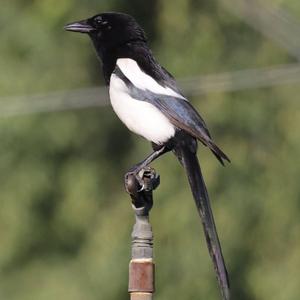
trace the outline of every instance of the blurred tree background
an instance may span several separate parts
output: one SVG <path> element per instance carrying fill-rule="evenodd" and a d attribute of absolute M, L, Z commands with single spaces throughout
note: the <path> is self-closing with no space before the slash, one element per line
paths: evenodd
<path fill-rule="evenodd" d="M 286 73 L 293 78 L 286 85 L 278 81 L 265 85 L 275 72 L 269 72 L 264 78 L 256 79 L 255 69 L 287 65 L 298 67 L 299 36 L 300 2 L 293 0 L 271 0 L 262 2 L 239 0 L 175 0 L 171 1 L 81 0 L 3 0 L 0 11 L 0 116 L 0 298 L 8 300 L 43 300 L 62 299 L 66 300 L 127 299 L 127 276 L 130 253 L 130 235 L 133 218 L 129 197 L 124 193 L 122 175 L 129 167 L 144 157 L 150 150 L 149 143 L 129 133 L 116 117 L 109 106 L 91 106 L 83 109 L 65 108 L 51 112 L 59 91 L 74 91 L 73 95 L 84 107 L 85 93 L 75 94 L 81 88 L 103 85 L 102 76 L 88 37 L 64 32 L 62 28 L 65 23 L 110 10 L 127 12 L 135 16 L 145 28 L 154 52 L 161 63 L 178 78 L 195 78 L 206 75 L 224 73 L 230 88 L 224 89 L 212 81 L 210 90 L 199 94 L 186 91 L 207 122 L 216 141 L 233 161 L 226 168 L 222 168 L 207 149 L 200 147 L 199 156 L 210 194 L 217 225 L 231 279 L 233 299 L 249 300 L 258 299 L 294 300 L 300 298 L 299 281 L 300 271 L 300 158 L 300 137 L 299 72 Z M 155 236 L 155 254 L 157 266 L 157 300 L 175 299 L 219 299 L 219 293 L 212 266 L 206 247 L 201 226 L 184 173 L 171 153 L 153 164 L 161 175 L 162 183 L 156 192 L 152 220 Z M 255 82 L 251 89 L 233 88 L 244 78 L 247 83 Z M 49 111 L 34 113 L 43 99 L 48 101 Z M 7 108 L 14 101 L 23 108 L 13 115 Z M 247 70 L 251 71 L 231 77 L 229 72 Z M 193 83 L 194 89 L 201 85 L 200 80 Z M 264 24 L 270 19 L 274 23 Z M 38 95 L 31 101 L 31 95 Z"/>

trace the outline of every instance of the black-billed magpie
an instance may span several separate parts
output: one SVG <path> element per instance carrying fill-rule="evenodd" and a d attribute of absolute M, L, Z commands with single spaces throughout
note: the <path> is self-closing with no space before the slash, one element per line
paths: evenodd
<path fill-rule="evenodd" d="M 85 33 L 89 35 L 96 49 L 97 54 L 102 63 L 105 81 L 109 88 L 109 93 L 112 106 L 115 112 L 128 129 L 151 142 L 154 150 L 145 160 L 135 166 L 130 172 L 136 174 L 144 167 L 163 154 L 169 151 L 173 151 L 186 171 L 196 205 L 202 221 L 209 252 L 212 258 L 223 299 L 230 300 L 228 276 L 211 208 L 207 191 L 196 154 L 197 150 L 197 140 L 209 148 L 221 163 L 225 160 L 230 161 L 224 153 L 213 141 L 205 123 L 199 114 L 180 91 L 172 75 L 157 62 L 148 46 L 145 34 L 134 18 L 126 14 L 113 12 L 106 12 L 81 21 L 72 23 L 65 26 L 65 30 Z"/>

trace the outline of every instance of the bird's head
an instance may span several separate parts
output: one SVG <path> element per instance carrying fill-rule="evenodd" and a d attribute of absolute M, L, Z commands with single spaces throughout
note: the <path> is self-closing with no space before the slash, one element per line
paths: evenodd
<path fill-rule="evenodd" d="M 146 42 L 146 38 L 145 34 L 143 30 L 135 20 L 134 18 L 129 15 L 123 13 L 109 12 L 99 14 L 87 19 L 80 21 L 67 24 L 64 28 L 69 31 L 84 33 L 88 34 L 91 38 L 98 49 L 105 49 L 109 50 L 129 42 L 134 41 L 141 41 Z"/>

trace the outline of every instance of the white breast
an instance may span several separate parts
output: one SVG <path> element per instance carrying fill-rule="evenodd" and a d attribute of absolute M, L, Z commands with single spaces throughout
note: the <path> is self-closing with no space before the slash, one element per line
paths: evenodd
<path fill-rule="evenodd" d="M 175 128 L 165 116 L 153 105 L 144 101 L 137 100 L 131 97 L 125 84 L 119 77 L 114 74 L 111 75 L 109 93 L 112 106 L 115 112 L 123 123 L 133 132 L 157 144 L 162 144 L 175 135 Z"/>

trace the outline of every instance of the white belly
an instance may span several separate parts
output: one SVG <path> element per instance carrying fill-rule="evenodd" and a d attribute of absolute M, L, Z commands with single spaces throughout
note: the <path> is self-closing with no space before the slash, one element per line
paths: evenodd
<path fill-rule="evenodd" d="M 113 74 L 112 75 L 110 81 L 110 86 L 109 93 L 112 106 L 115 112 L 122 122 L 133 132 L 157 144 L 162 144 L 175 135 L 175 128 L 170 122 L 156 107 L 149 103 L 132 98 L 127 92 L 127 88 L 123 81 Z"/>

